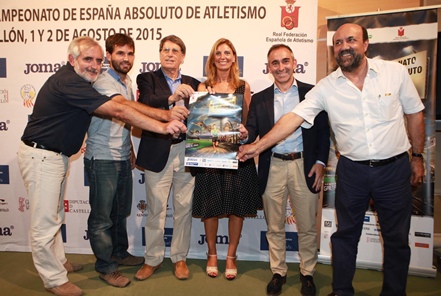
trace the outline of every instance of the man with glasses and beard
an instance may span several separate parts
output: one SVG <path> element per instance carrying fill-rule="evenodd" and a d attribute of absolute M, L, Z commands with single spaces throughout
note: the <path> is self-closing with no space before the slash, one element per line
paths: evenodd
<path fill-rule="evenodd" d="M 118 93 L 114 93 L 110 97 L 99 93 L 91 85 L 98 77 L 103 63 L 103 49 L 93 38 L 83 36 L 73 39 L 68 48 L 68 62 L 47 80 L 38 93 L 34 108 L 23 134 L 17 155 L 19 167 L 30 199 L 30 213 L 31 217 L 30 238 L 33 261 L 46 289 L 53 294 L 74 296 L 82 295 L 83 291 L 68 280 L 67 273 L 80 270 L 82 266 L 78 264 L 72 264 L 66 259 L 61 232 L 61 227 L 64 222 L 64 194 L 70 156 L 78 152 L 82 144 L 91 120 L 92 114 L 108 118 L 114 117 L 133 126 L 163 134 L 179 135 L 187 130 L 181 121 L 188 115 L 182 110 L 158 110 L 126 99 Z"/>
<path fill-rule="evenodd" d="M 118 270 L 118 265 L 134 266 L 143 264 L 144 258 L 134 256 L 128 253 L 128 241 L 126 221 L 131 212 L 132 198 L 132 171 L 135 167 L 135 156 L 131 139 L 131 126 L 117 119 L 94 116 L 88 129 L 84 159 L 84 163 L 89 181 L 89 201 L 91 209 L 88 221 L 88 231 L 91 247 L 96 257 L 95 268 L 100 278 L 115 287 L 125 287 L 132 282 Z M 110 68 L 99 76 L 93 86 L 99 93 L 109 96 L 120 94 L 127 100 L 134 101 L 134 95 L 132 89 L 132 82 L 128 73 L 132 68 L 135 56 L 135 46 L 132 38 L 123 34 L 116 34 L 108 37 L 105 44 L 106 50 L 106 57 L 110 64 Z"/>
<path fill-rule="evenodd" d="M 359 25 L 347 23 L 339 27 L 333 37 L 333 52 L 339 68 L 319 82 L 299 105 L 280 119 L 271 131 L 255 144 L 243 146 L 238 154 L 238 159 L 245 160 L 258 154 L 293 132 L 301 125 L 305 127 L 313 125 L 315 116 L 324 110 L 328 113 L 331 127 L 335 135 L 337 148 L 341 155 L 339 159 L 336 171 L 337 182 L 335 203 L 338 225 L 337 231 L 331 236 L 333 275 L 333 292 L 329 295 L 354 295 L 352 281 L 355 272 L 358 243 L 362 229 L 364 217 L 371 197 L 374 203 L 381 229 L 384 251 L 383 267 L 384 277 L 381 295 L 406 295 L 407 274 L 410 261 L 409 234 L 412 206 L 411 185 L 417 185 L 424 174 L 423 159 L 422 153 L 424 148 L 425 130 L 422 111 L 424 107 L 406 68 L 397 62 L 370 59 L 365 56 L 369 43 L 367 30 Z M 411 148 L 411 156 L 410 161 L 408 152 Z M 407 130 L 404 120 L 405 116 L 407 120 Z"/>

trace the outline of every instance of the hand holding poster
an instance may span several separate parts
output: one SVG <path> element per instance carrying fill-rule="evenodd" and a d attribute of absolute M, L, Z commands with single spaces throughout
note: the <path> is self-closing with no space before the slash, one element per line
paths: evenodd
<path fill-rule="evenodd" d="M 210 167 L 215 168 L 234 169 L 238 169 L 238 162 L 236 156 L 240 142 L 240 134 L 239 129 L 241 121 L 243 94 L 212 94 L 199 92 L 194 94 L 190 99 L 190 112 L 187 123 L 188 130 L 187 134 L 185 156 L 185 165 L 196 167 Z"/>

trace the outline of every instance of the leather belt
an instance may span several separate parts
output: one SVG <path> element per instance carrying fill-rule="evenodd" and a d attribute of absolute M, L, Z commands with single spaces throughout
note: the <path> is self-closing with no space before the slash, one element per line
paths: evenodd
<path fill-rule="evenodd" d="M 370 167 L 374 167 L 383 166 L 392 163 L 406 155 L 407 155 L 407 152 L 404 152 L 400 154 L 392 157 L 390 158 L 379 160 L 374 160 L 376 159 L 371 160 L 355 161 L 354 162 L 365 165 L 369 165 Z"/>
<path fill-rule="evenodd" d="M 272 156 L 276 158 L 282 159 L 283 161 L 299 159 L 303 157 L 303 152 L 298 152 L 294 153 L 287 153 L 281 154 L 277 153 L 273 153 Z"/>
<path fill-rule="evenodd" d="M 181 134 L 178 138 L 174 139 L 173 138 L 171 142 L 172 144 L 176 144 L 180 143 L 186 139 L 185 135 L 183 135 Z"/>
<path fill-rule="evenodd" d="M 28 146 L 35 148 L 51 151 L 59 154 L 63 154 L 62 152 L 56 149 L 51 148 L 41 144 L 36 143 L 36 142 L 25 140 L 23 140 L 23 143 Z"/>

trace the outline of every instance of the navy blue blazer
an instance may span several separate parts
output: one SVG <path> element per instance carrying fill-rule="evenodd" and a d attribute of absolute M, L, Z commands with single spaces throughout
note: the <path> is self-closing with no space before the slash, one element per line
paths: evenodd
<path fill-rule="evenodd" d="M 172 139 L 171 135 L 163 135 L 143 130 L 142 133 L 137 156 L 136 164 L 141 167 L 154 172 L 159 172 L 163 170 L 168 159 Z M 139 93 L 139 97 L 138 101 L 152 107 L 163 109 L 169 109 L 168 97 L 172 94 L 161 68 L 153 72 L 148 72 L 142 73 L 137 76 L 137 82 Z M 181 83 L 190 85 L 196 91 L 200 81 L 192 77 L 184 75 L 180 75 L 182 79 Z M 189 101 L 187 98 L 184 103 L 187 108 L 189 107 Z"/>
<path fill-rule="evenodd" d="M 323 111 L 317 115 L 314 121 L 314 126 L 309 129 L 301 128 L 303 141 L 304 172 L 308 187 L 313 194 L 317 192 L 312 186 L 315 176 L 308 177 L 308 174 L 314 164 L 319 160 L 326 164 L 328 160 L 330 144 L 330 132 L 327 113 Z M 274 84 L 262 91 L 253 95 L 251 101 L 246 127 L 248 131 L 248 143 L 254 142 L 258 136 L 262 137 L 269 132 L 274 125 Z M 259 156 L 258 170 L 259 180 L 259 185 L 260 193 L 263 194 L 266 188 L 272 154 L 271 150 L 274 146 L 262 152 Z M 314 86 L 296 80 L 299 92 L 300 101 L 304 100 L 306 93 Z"/>

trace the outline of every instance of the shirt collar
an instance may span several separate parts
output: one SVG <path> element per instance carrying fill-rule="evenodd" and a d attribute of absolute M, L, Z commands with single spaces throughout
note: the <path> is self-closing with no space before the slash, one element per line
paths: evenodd
<path fill-rule="evenodd" d="M 291 86 L 287 91 L 287 92 L 289 91 L 294 87 L 298 88 L 296 79 L 293 79 L 293 82 Z M 283 93 L 277 86 L 275 82 L 274 85 L 274 93 Z"/>
<path fill-rule="evenodd" d="M 164 75 L 166 79 L 167 80 L 173 82 L 180 80 L 181 80 L 181 73 L 179 69 L 178 73 L 178 77 L 174 80 L 165 74 L 163 70 L 162 71 L 162 67 L 161 70 Z"/>
<path fill-rule="evenodd" d="M 380 69 L 378 68 L 377 63 L 375 63 L 373 59 L 371 59 L 367 58 L 368 68 L 368 75 L 372 73 L 373 75 L 374 73 L 378 75 L 380 73 Z"/>
<path fill-rule="evenodd" d="M 109 67 L 107 70 L 108 74 L 120 83 L 125 86 L 125 83 L 122 81 L 120 76 L 119 76 L 115 70 Z"/>
<path fill-rule="evenodd" d="M 367 75 L 369 75 L 370 73 L 374 74 L 373 73 L 379 74 L 380 71 L 375 62 L 371 59 L 366 57 L 368 67 L 368 71 Z M 342 78 L 346 79 L 346 77 L 343 73 L 340 67 L 339 66 L 335 72 L 336 74 L 336 78 Z"/>

